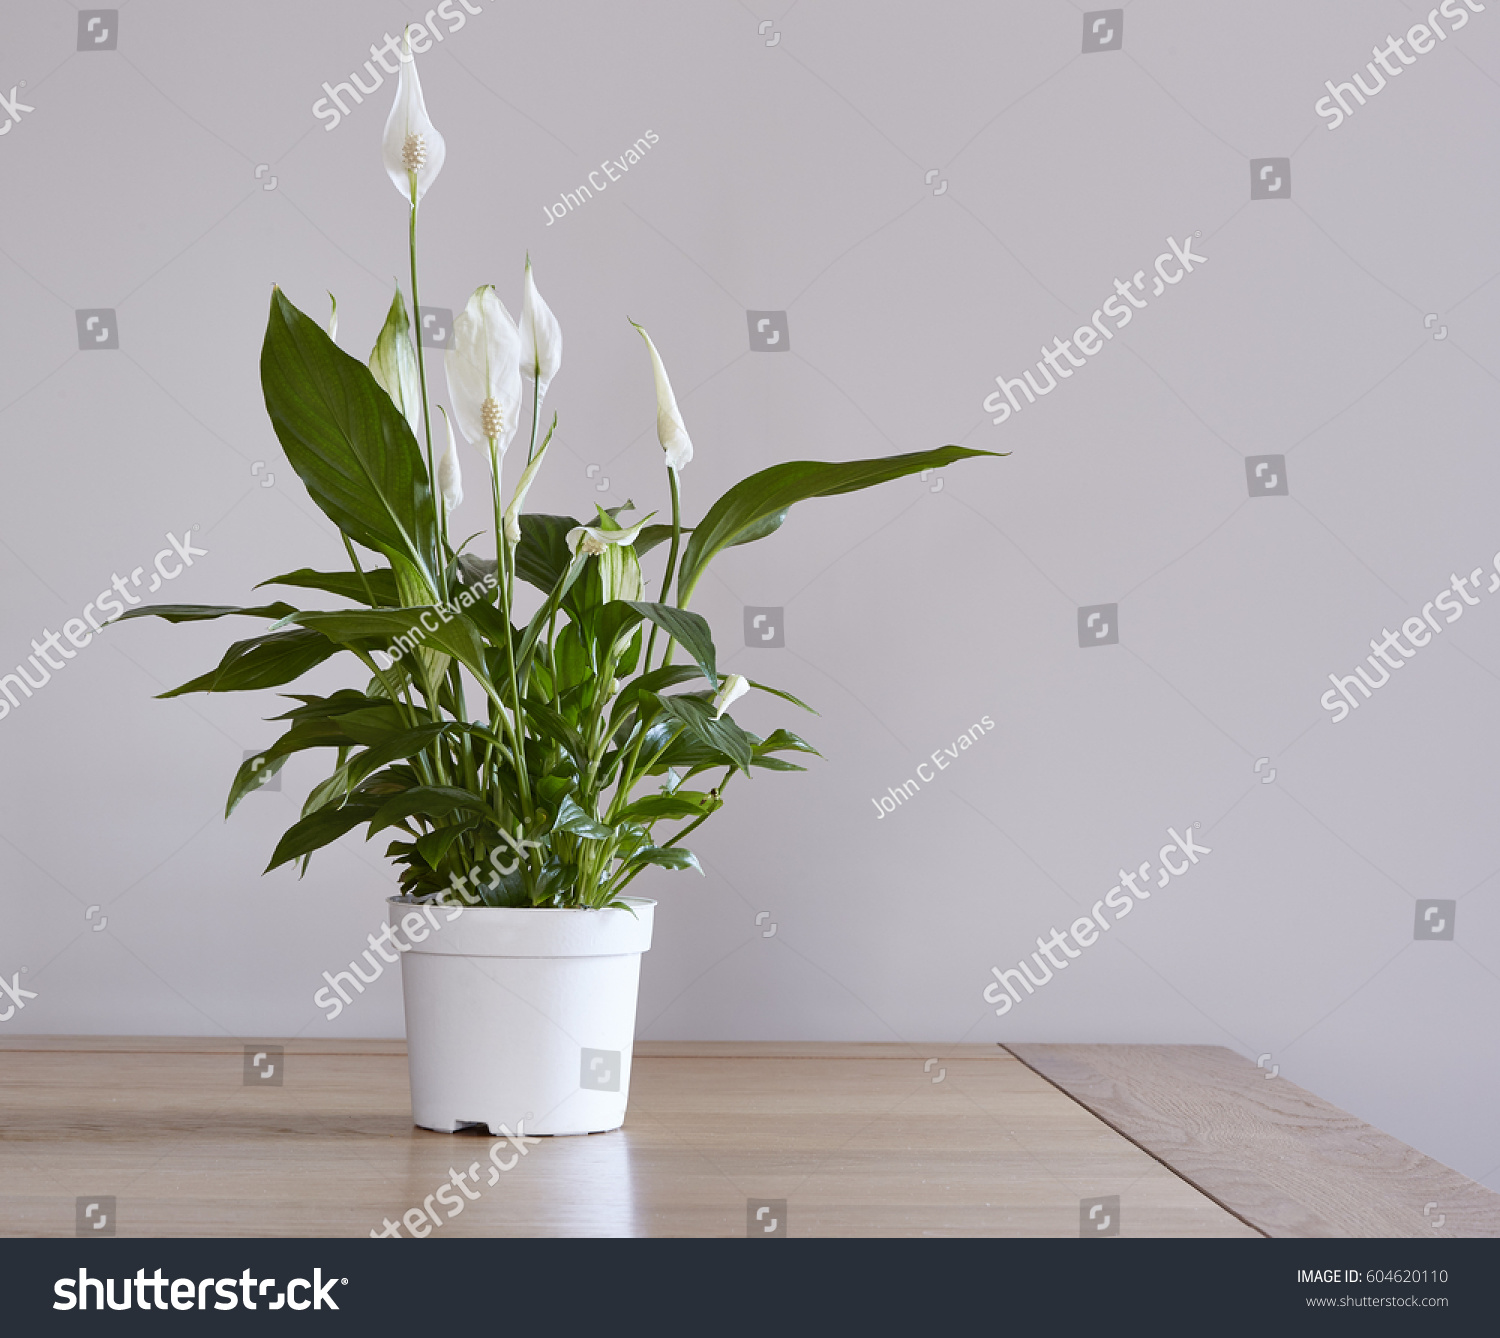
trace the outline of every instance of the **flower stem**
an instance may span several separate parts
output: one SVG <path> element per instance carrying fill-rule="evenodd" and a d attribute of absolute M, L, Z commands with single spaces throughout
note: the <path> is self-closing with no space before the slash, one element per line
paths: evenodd
<path fill-rule="evenodd" d="M 672 502 L 672 537 L 660 597 L 663 604 L 669 599 L 679 551 L 681 531 L 680 490 L 677 471 L 668 464 L 667 468 Z M 653 624 L 643 662 L 643 670 L 650 672 L 657 627 Z M 662 668 L 670 663 L 674 642 L 669 639 L 664 652 Z"/>
<path fill-rule="evenodd" d="M 418 294 L 416 237 L 417 221 L 416 172 L 410 172 L 411 202 L 409 221 L 409 250 L 412 308 L 411 322 L 415 335 L 415 350 L 418 369 L 429 484 L 443 548 L 447 547 L 446 518 L 440 497 L 433 452 L 428 399 L 425 377 L 425 362 L 422 350 L 419 298 Z M 446 600 L 446 558 L 441 552 L 437 555 L 438 569 L 433 574 L 442 585 L 437 594 Z"/>
<path fill-rule="evenodd" d="M 492 437 L 490 441 L 492 495 L 497 549 L 497 570 L 500 577 L 501 610 L 506 661 L 512 694 L 510 728 L 518 786 L 521 794 L 524 815 L 529 822 L 532 815 L 532 802 L 524 748 L 524 719 L 515 660 L 511 620 L 513 589 L 512 561 L 504 529 L 501 495 L 501 454 L 497 451 L 495 441 Z"/>

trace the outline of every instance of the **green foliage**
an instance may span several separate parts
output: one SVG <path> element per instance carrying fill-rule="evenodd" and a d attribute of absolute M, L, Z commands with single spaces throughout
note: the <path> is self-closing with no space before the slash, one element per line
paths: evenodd
<path fill-rule="evenodd" d="M 324 694 L 288 693 L 281 736 L 241 765 L 231 783 L 225 814 L 295 754 L 329 748 L 333 765 L 272 853 L 268 869 L 299 861 L 361 826 L 369 839 L 385 831 L 404 893 L 495 906 L 612 906 L 642 870 L 703 869 L 681 840 L 721 807 L 733 775 L 804 768 L 782 755 L 817 751 L 783 728 L 762 739 L 715 706 L 716 694 L 734 685 L 720 668 L 710 624 L 684 606 L 717 553 L 773 534 L 796 502 L 851 491 L 986 453 L 952 446 L 879 460 L 788 463 L 755 473 L 717 499 L 697 526 L 682 525 L 672 479 L 673 523 L 645 525 L 631 546 L 613 544 L 596 556 L 568 543 L 582 522 L 563 515 L 524 514 L 516 546 L 493 534 L 500 562 L 453 551 L 413 429 L 423 419 L 405 305 L 396 294 L 369 367 L 346 354 L 277 289 L 260 358 L 266 409 L 292 467 L 347 543 L 384 558 L 342 573 L 297 569 L 262 583 L 343 601 L 339 607 L 165 605 L 133 609 L 125 615 L 192 623 L 236 615 L 270 620 L 266 632 L 232 644 L 216 668 L 161 695 L 252 690 L 286 685 L 335 656 L 356 657 L 362 686 Z M 664 546 L 681 559 L 674 602 L 667 571 L 661 599 L 625 598 L 641 585 L 639 558 Z M 513 623 L 516 579 L 537 587 L 545 599 L 524 627 Z M 608 536 L 623 529 L 626 505 L 587 522 Z M 755 688 L 810 711 L 791 693 L 755 682 Z M 684 788 L 686 779 L 721 771 L 716 783 Z M 476 683 L 482 695 L 472 710 L 465 699 Z"/>

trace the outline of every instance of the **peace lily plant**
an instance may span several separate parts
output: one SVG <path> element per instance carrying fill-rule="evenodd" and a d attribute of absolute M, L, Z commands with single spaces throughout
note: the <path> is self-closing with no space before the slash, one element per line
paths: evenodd
<path fill-rule="evenodd" d="M 490 284 L 478 287 L 459 316 L 445 361 L 447 404 L 434 406 L 399 285 L 367 365 L 341 351 L 329 333 L 275 288 L 260 361 L 265 406 L 290 464 L 342 536 L 350 571 L 291 570 L 262 584 L 332 595 L 346 606 L 314 609 L 279 601 L 251 607 L 159 605 L 126 613 L 188 623 L 233 615 L 268 620 L 268 630 L 232 645 L 215 669 L 161 695 L 279 688 L 341 653 L 363 664 L 362 685 L 323 695 L 289 692 L 282 737 L 241 766 L 230 787 L 227 812 L 302 749 L 330 749 L 334 765 L 275 848 L 268 869 L 301 860 L 355 828 L 395 834 L 387 851 L 407 898 L 502 907 L 611 908 L 644 869 L 699 867 L 683 840 L 719 808 L 736 772 L 804 770 L 782 755 L 816 751 L 786 728 L 761 737 L 737 724 L 729 709 L 752 688 L 801 706 L 791 694 L 719 670 L 710 625 L 687 607 L 710 562 L 726 548 L 766 538 L 799 501 L 856 490 L 986 453 L 955 446 L 857 462 L 790 461 L 750 475 L 712 503 L 695 526 L 683 524 L 682 479 L 695 451 L 659 350 L 639 324 L 654 379 L 671 522 L 626 524 L 616 507 L 584 519 L 522 511 L 557 424 L 543 428 L 542 405 L 562 363 L 562 332 L 526 261 L 518 323 Z M 409 210 L 410 293 L 418 305 L 417 212 L 446 162 L 446 143 L 429 118 L 409 48 L 383 142 L 383 163 Z M 475 557 L 449 528 L 465 488 L 457 435 L 477 447 L 488 470 L 494 558 Z M 518 625 L 517 581 L 541 591 L 540 607 Z M 508 502 L 502 482 L 523 426 L 529 429 Z M 664 544 L 665 563 L 654 581 L 641 563 Z"/>

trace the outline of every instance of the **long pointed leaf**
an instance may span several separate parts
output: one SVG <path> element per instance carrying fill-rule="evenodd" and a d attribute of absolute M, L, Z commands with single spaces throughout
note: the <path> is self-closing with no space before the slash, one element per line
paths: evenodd
<path fill-rule="evenodd" d="M 378 604 L 387 607 L 399 606 L 400 602 L 393 573 L 389 568 L 366 569 L 363 580 L 358 572 L 322 572 L 304 568 L 260 582 L 257 587 L 272 585 L 317 589 L 365 604 L 370 604 L 366 583 Z M 288 607 L 283 605 L 270 607 Z"/>
<path fill-rule="evenodd" d="M 109 621 L 118 622 L 149 616 L 159 617 L 171 623 L 211 620 L 232 615 L 254 616 L 279 620 L 296 611 L 291 605 L 279 602 L 267 605 L 251 607 L 195 605 L 150 605 L 132 609 Z"/>
<path fill-rule="evenodd" d="M 802 500 L 860 490 L 926 469 L 936 469 L 966 458 L 1001 454 L 950 445 L 933 450 L 851 462 L 794 461 L 776 465 L 746 478 L 720 497 L 691 535 L 684 554 L 678 582 L 679 604 L 686 606 L 707 565 L 723 548 L 766 535 L 776 528 L 789 507 Z"/>
<path fill-rule="evenodd" d="M 225 654 L 217 668 L 158 696 L 168 698 L 194 692 L 241 691 L 276 686 L 289 682 L 339 651 L 340 647 L 320 632 L 300 629 L 275 633 L 234 643 Z"/>
<path fill-rule="evenodd" d="M 288 459 L 319 507 L 354 541 L 391 556 L 404 555 L 421 571 L 429 587 L 437 589 L 437 531 L 434 501 L 419 447 L 407 421 L 365 365 L 341 351 L 319 325 L 296 308 L 278 288 L 274 290 L 261 358 L 261 378 L 267 411 Z"/>

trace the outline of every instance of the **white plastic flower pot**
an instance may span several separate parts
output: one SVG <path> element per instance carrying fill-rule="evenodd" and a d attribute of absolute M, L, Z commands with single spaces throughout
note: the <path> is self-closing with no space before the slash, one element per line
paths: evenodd
<path fill-rule="evenodd" d="M 390 925 L 410 947 L 401 957 L 413 1122 L 444 1133 L 479 1124 L 498 1136 L 502 1129 L 545 1135 L 585 1134 L 616 1129 L 623 1123 L 628 1097 L 641 954 L 650 947 L 655 901 L 623 897 L 632 910 L 418 907 L 403 897 L 390 897 Z"/>

